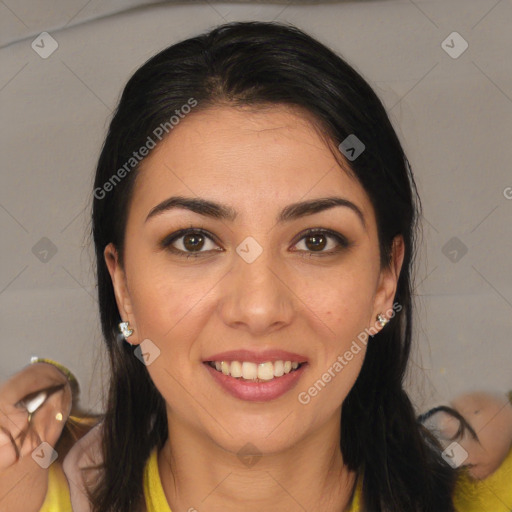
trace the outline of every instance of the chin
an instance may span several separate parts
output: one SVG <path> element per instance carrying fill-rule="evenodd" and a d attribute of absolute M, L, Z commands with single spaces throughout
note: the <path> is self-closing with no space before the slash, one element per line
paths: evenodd
<path fill-rule="evenodd" d="M 471 477 L 476 480 L 483 480 L 490 476 L 490 475 L 496 470 L 490 467 L 482 466 L 479 465 L 469 469 L 468 472 Z"/>
<path fill-rule="evenodd" d="M 215 442 L 224 449 L 240 457 L 255 455 L 268 455 L 275 454 L 290 449 L 298 441 L 287 432 L 277 432 L 277 428 L 273 433 L 271 428 L 263 430 L 253 430 L 244 431 L 238 430 L 235 435 L 231 430 L 233 437 L 228 434 L 223 435 L 222 439 L 215 439 Z M 273 427 L 275 429 L 276 423 Z"/>

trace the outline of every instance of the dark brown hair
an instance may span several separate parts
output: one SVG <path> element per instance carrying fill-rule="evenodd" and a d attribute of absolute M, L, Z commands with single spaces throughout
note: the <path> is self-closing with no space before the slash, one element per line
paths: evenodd
<path fill-rule="evenodd" d="M 104 422 L 103 455 L 104 460 L 103 477 L 90 495 L 95 512 L 135 511 L 143 502 L 142 474 L 145 464 L 153 447 L 162 447 L 168 435 L 165 403 L 146 370 L 127 343 L 119 343 L 117 325 L 121 320 L 103 253 L 105 246 L 111 242 L 116 246 L 122 266 L 126 220 L 137 172 L 137 165 L 107 191 L 104 186 L 161 125 L 193 97 L 198 103 L 194 111 L 218 104 L 237 106 L 288 105 L 300 108 L 312 115 L 335 148 L 352 133 L 365 144 L 365 150 L 349 167 L 371 200 L 376 216 L 382 267 L 389 265 L 393 238 L 402 234 L 405 244 L 405 256 L 394 299 L 402 306 L 388 325 L 370 340 L 360 374 L 342 406 L 341 452 L 348 467 L 363 473 L 363 510 L 398 512 L 453 512 L 451 497 L 455 474 L 442 459 L 437 441 L 416 419 L 414 409 L 404 389 L 403 382 L 412 343 L 412 297 L 411 272 L 420 204 L 412 174 L 401 145 L 379 98 L 360 74 L 336 53 L 294 26 L 272 22 L 233 22 L 172 45 L 147 61 L 128 81 L 110 125 L 96 171 L 92 218 L 97 267 L 98 294 L 102 328 L 111 364 L 110 386 Z"/>

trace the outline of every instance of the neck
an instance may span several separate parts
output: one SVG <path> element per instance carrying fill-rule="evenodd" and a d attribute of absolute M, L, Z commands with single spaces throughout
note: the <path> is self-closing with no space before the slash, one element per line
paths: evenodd
<path fill-rule="evenodd" d="M 158 456 L 159 473 L 166 498 L 172 510 L 193 510 L 215 512 L 278 510 L 337 512 L 345 510 L 351 501 L 355 485 L 356 474 L 345 466 L 339 445 L 340 431 L 339 414 L 321 428 L 283 451 L 270 453 L 254 458 L 241 458 L 237 453 L 225 450 L 211 439 L 189 425 L 181 424 L 168 412 L 169 437 Z"/>

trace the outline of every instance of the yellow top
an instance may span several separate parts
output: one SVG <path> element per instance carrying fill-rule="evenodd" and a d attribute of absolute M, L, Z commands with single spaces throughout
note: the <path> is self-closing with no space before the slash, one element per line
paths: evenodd
<path fill-rule="evenodd" d="M 59 463 L 52 463 L 49 468 L 48 477 L 48 487 L 46 497 L 40 512 L 68 512 L 72 511 L 68 482 L 61 466 Z"/>
<path fill-rule="evenodd" d="M 157 451 L 155 448 L 152 452 L 144 471 L 144 491 L 146 502 L 147 512 L 172 512 L 170 508 L 164 493 L 159 474 L 158 467 Z M 345 512 L 359 512 L 359 495 L 361 491 L 361 486 L 362 480 L 358 478 L 357 486 L 351 503 Z"/>
<path fill-rule="evenodd" d="M 454 493 L 454 504 L 457 512 L 510 512 L 512 508 L 512 448 L 503 463 L 497 471 L 484 480 L 478 481 L 471 479 L 464 470 L 457 481 Z M 147 512 L 172 512 L 168 504 L 161 482 L 158 468 L 157 449 L 155 448 L 152 452 L 144 468 L 143 483 Z M 67 481 L 60 464 L 52 464 L 49 469 L 48 491 L 42 508 L 39 512 L 68 512 L 72 511 Z M 353 499 L 346 512 L 360 512 L 360 507 L 362 487 L 362 477 L 358 479 Z"/>
<path fill-rule="evenodd" d="M 457 511 L 470 512 L 508 512 L 512 511 L 512 447 L 507 456 L 498 469 L 492 474 L 483 480 L 475 480 L 468 477 L 464 472 L 458 480 L 453 497 L 454 504 Z"/>

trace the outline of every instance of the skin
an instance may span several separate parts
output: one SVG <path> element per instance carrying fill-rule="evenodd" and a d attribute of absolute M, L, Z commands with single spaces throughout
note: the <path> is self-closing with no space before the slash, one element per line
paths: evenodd
<path fill-rule="evenodd" d="M 56 446 L 71 409 L 71 389 L 66 376 L 53 366 L 46 363 L 34 363 L 21 370 L 0 385 L 0 510 L 8 510 L 12 512 L 37 512 L 43 504 L 47 490 L 49 468 L 44 468 L 38 464 L 32 454 L 43 454 L 39 447 L 44 440 L 52 447 Z M 42 390 L 54 388 L 56 386 L 63 386 L 60 390 L 51 393 L 48 397 L 33 414 L 30 424 L 28 420 L 28 412 L 21 402 L 24 398 Z M 61 460 L 57 459 L 52 464 L 59 465 Z"/>
<path fill-rule="evenodd" d="M 282 107 L 252 110 L 221 106 L 188 115 L 144 161 L 136 182 L 126 227 L 124 267 L 120 265 L 115 247 L 110 243 L 104 251 L 121 316 L 135 330 L 128 342 L 136 345 L 149 338 L 161 353 L 146 369 L 167 403 L 169 438 L 158 456 L 159 472 L 171 510 L 223 511 L 300 510 L 342 510 L 350 500 L 356 475 L 345 467 L 339 446 L 342 404 L 358 375 L 364 359 L 365 344 L 344 369 L 306 406 L 297 401 L 298 392 L 307 390 L 342 355 L 365 328 L 381 329 L 375 321 L 376 314 L 391 310 L 403 256 L 403 241 L 397 236 L 391 266 L 381 270 L 375 213 L 363 187 L 340 166 L 307 115 Z M 277 348 L 305 355 L 309 363 L 296 388 L 270 402 L 246 402 L 223 392 L 201 362 L 217 352 L 242 348 L 261 350 Z M 213 219 L 182 209 L 165 212 L 144 222 L 150 210 L 162 201 L 173 195 L 204 198 L 228 205 L 239 213 L 234 221 Z M 279 225 L 274 222 L 279 212 L 290 203 L 336 195 L 350 200 L 363 211 L 366 227 L 349 207 L 336 207 Z M 205 238 L 201 257 L 186 259 L 159 247 L 159 241 L 178 230 L 192 227 L 205 229 L 214 239 Z M 318 249 L 301 233 L 309 228 L 327 228 L 346 236 L 353 244 L 335 254 L 319 256 L 338 247 L 335 239 L 325 238 L 325 247 Z M 248 265 L 235 250 L 250 235 L 263 249 L 262 255 Z M 245 465 L 236 453 L 249 442 L 262 454 L 252 466 Z M 187 251 L 183 237 L 172 243 L 175 248 Z"/>
<path fill-rule="evenodd" d="M 512 447 L 512 405 L 505 394 L 479 391 L 461 394 L 453 400 L 450 405 L 461 414 L 472 427 L 480 440 L 476 440 L 467 432 L 457 442 L 468 452 L 468 457 L 464 460 L 463 465 L 468 467 L 468 472 L 471 477 L 477 480 L 485 479 L 494 473 L 501 465 Z M 459 425 L 458 420 L 441 411 L 432 418 L 432 425 L 440 435 L 444 447 L 450 443 L 452 438 L 456 435 Z"/>

